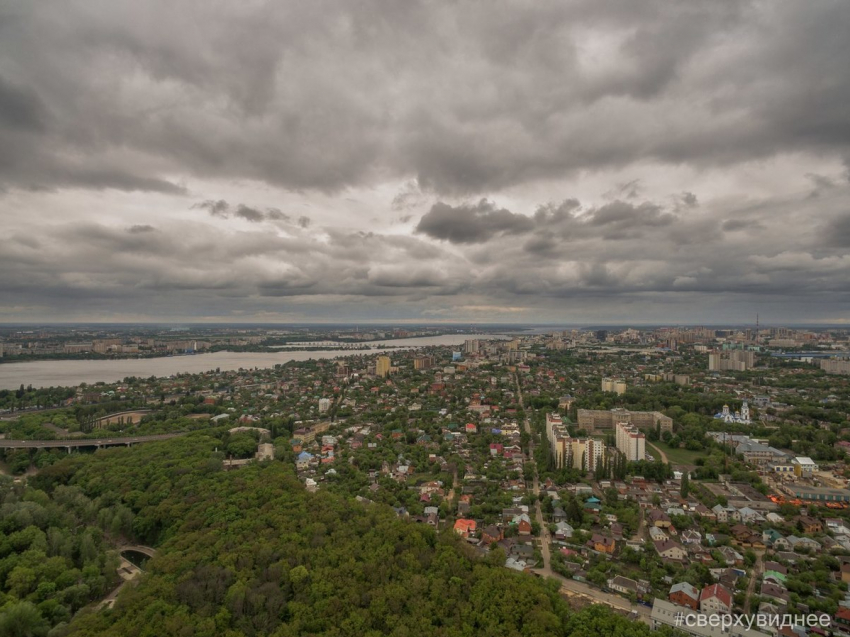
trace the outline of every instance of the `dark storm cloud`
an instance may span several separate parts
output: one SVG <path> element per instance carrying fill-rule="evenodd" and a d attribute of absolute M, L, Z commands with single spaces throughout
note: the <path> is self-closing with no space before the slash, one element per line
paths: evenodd
<path fill-rule="evenodd" d="M 850 211 L 828 222 L 823 233 L 824 244 L 831 247 L 850 248 Z"/>
<path fill-rule="evenodd" d="M 203 209 L 208 211 L 213 216 L 224 217 L 228 216 L 230 207 L 227 201 L 221 200 L 208 200 L 191 205 L 193 209 Z"/>
<path fill-rule="evenodd" d="M 258 210 L 242 204 L 240 204 L 236 209 L 233 214 L 235 216 L 254 223 L 260 222 L 266 219 L 266 214 Z M 271 213 L 276 218 L 280 216 L 278 211 L 276 210 Z"/>
<path fill-rule="evenodd" d="M 525 245 L 532 251 L 547 251 L 554 246 L 552 236 L 556 235 L 565 240 L 594 236 L 609 239 L 616 239 L 632 236 L 642 236 L 643 229 L 660 228 L 674 224 L 678 219 L 677 215 L 664 211 L 661 206 L 650 202 L 635 204 L 618 200 L 583 212 L 577 199 L 568 199 L 558 204 L 548 204 L 539 206 L 532 217 L 512 212 L 485 199 L 475 204 L 466 204 L 454 207 L 441 202 L 436 204 L 421 218 L 416 231 L 434 238 L 458 244 L 483 243 L 495 238 L 508 235 L 523 235 L 537 230 L 539 236 Z"/>
<path fill-rule="evenodd" d="M 616 286 L 618 282 L 617 278 L 609 271 L 607 266 L 603 263 L 595 263 L 590 266 L 582 269 L 580 281 L 587 286 L 594 287 L 600 287 L 607 288 Z"/>
<path fill-rule="evenodd" d="M 550 236 L 543 234 L 529 239 L 524 245 L 524 249 L 528 252 L 553 257 L 557 255 L 558 248 L 564 244 Z"/>
<path fill-rule="evenodd" d="M 693 208 L 699 205 L 697 196 L 690 192 L 684 192 L 681 196 L 681 202 L 687 207 Z"/>
<path fill-rule="evenodd" d="M 482 243 L 498 235 L 513 234 L 523 234 L 533 229 L 534 223 L 530 218 L 523 215 L 515 214 L 504 208 L 497 208 L 495 204 L 483 198 L 477 204 L 466 204 L 455 207 L 441 202 L 436 203 L 419 221 L 415 231 L 437 239 L 447 240 L 453 243 Z"/>
<path fill-rule="evenodd" d="M 737 2 L 673 3 L 657 0 L 641 3 L 544 0 L 529 4 L 450 3 L 322 0 L 309 4 L 276 3 L 255 7 L 155 1 L 151 3 L 109 2 L 92 12 L 77 3 L 19 3 L 9 10 L 0 42 L 0 58 L 10 62 L 0 69 L 0 143 L 15 154 L 0 163 L 0 183 L 23 187 L 81 187 L 178 192 L 181 187 L 167 177 L 250 178 L 290 188 L 332 191 L 385 178 L 415 178 L 418 187 L 445 194 L 491 193 L 511 185 L 650 160 L 674 165 L 720 166 L 792 152 L 849 154 L 850 134 L 846 108 L 850 95 L 846 60 L 850 58 L 850 15 L 843 0 L 825 0 L 813 4 Z M 640 196 L 636 183 L 614 197 L 630 200 Z M 395 207 L 411 206 L 412 198 L 400 192 Z"/>
<path fill-rule="evenodd" d="M 146 224 L 147 225 L 134 225 L 129 228 L 128 232 L 132 234 L 138 234 L 152 232 L 156 231 L 154 227 Z"/>
<path fill-rule="evenodd" d="M 761 227 L 761 225 L 758 221 L 741 219 L 730 219 L 722 222 L 721 227 L 724 232 L 733 232 L 741 230 L 750 229 Z"/>
<path fill-rule="evenodd" d="M 279 208 L 270 207 L 263 210 L 242 203 L 232 206 L 226 200 L 206 200 L 192 205 L 190 209 L 199 209 L 206 210 L 212 217 L 227 218 L 233 217 L 252 223 L 258 223 L 266 221 L 280 222 L 286 224 L 292 224 L 303 229 L 309 228 L 311 222 L 311 218 L 301 215 L 293 221 L 292 216 L 283 212 Z"/>
<path fill-rule="evenodd" d="M 588 224 L 595 226 L 626 225 L 631 228 L 643 226 L 655 227 L 668 225 L 676 221 L 677 217 L 672 214 L 663 212 L 660 206 L 647 202 L 636 206 L 626 202 L 616 201 L 605 205 L 589 213 Z"/>
<path fill-rule="evenodd" d="M 45 109 L 43 104 L 36 94 L 23 88 L 11 84 L 0 74 L 0 126 L 14 129 L 33 130 L 40 130 L 44 128 Z"/>
<path fill-rule="evenodd" d="M 269 220 L 276 221 L 289 222 L 292 217 L 276 208 L 269 208 L 266 215 Z"/>
<path fill-rule="evenodd" d="M 835 182 L 833 180 L 826 176 L 814 173 L 807 173 L 806 177 L 810 179 L 817 189 L 827 189 L 831 188 L 835 186 Z"/>

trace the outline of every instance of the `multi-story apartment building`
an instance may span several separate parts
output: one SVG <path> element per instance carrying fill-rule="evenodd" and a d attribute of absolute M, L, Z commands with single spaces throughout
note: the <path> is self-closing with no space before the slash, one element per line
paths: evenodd
<path fill-rule="evenodd" d="M 621 422 L 627 422 L 642 430 L 656 427 L 660 424 L 662 431 L 672 431 L 673 423 L 671 418 L 658 411 L 648 412 L 634 411 L 618 408 L 609 411 L 578 409 L 578 428 L 586 430 L 589 434 L 607 432 L 613 430 L 616 423 Z"/>
<path fill-rule="evenodd" d="M 828 374 L 846 375 L 850 375 L 850 360 L 844 359 L 837 359 L 834 358 L 830 359 L 820 359 L 820 368 Z"/>
<path fill-rule="evenodd" d="M 389 375 L 391 366 L 391 359 L 387 356 L 379 356 L 376 361 L 375 368 L 375 372 L 376 376 L 384 378 Z"/>
<path fill-rule="evenodd" d="M 601 382 L 601 390 L 607 392 L 613 392 L 619 395 L 625 394 L 626 388 L 626 384 L 624 381 L 610 378 L 603 378 Z"/>
<path fill-rule="evenodd" d="M 624 454 L 627 460 L 634 462 L 646 459 L 646 453 L 645 449 L 646 439 L 645 434 L 641 433 L 635 426 L 627 422 L 618 422 L 616 425 L 616 446 L 617 450 Z"/>
<path fill-rule="evenodd" d="M 753 368 L 755 364 L 755 356 L 754 352 L 746 350 L 731 350 L 727 351 L 714 351 L 708 354 L 708 371 L 746 371 Z"/>
<path fill-rule="evenodd" d="M 414 370 L 425 370 L 430 368 L 434 366 L 435 362 L 434 357 L 428 356 L 422 356 L 414 358 Z"/>
<path fill-rule="evenodd" d="M 547 414 L 546 420 L 547 436 L 555 463 L 558 468 L 572 467 L 588 471 L 594 471 L 599 463 L 603 460 L 605 453 L 605 445 L 603 441 L 587 437 L 583 438 L 571 437 L 559 414 Z"/>

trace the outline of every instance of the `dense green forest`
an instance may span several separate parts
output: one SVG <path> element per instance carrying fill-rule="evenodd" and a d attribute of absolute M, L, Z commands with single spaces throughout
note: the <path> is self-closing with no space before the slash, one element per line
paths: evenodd
<path fill-rule="evenodd" d="M 9 488 L 3 506 L 3 544 L 7 559 L 45 564 L 61 556 L 53 570 L 32 566 L 26 578 L 12 576 L 15 566 L 0 569 L 4 594 L 0 601 L 0 635 L 114 635 L 118 636 L 355 635 L 649 635 L 649 628 L 597 607 L 573 614 L 557 592 L 558 586 L 502 567 L 504 555 L 498 550 L 483 558 L 453 534 L 397 518 L 389 506 L 364 504 L 328 492 L 308 493 L 296 479 L 290 463 L 272 461 L 229 472 L 221 471 L 221 438 L 197 432 L 184 438 L 126 449 L 105 450 L 92 455 L 74 455 L 42 470 L 26 490 Z M 68 615 L 90 599 L 106 592 L 107 569 L 114 567 L 103 547 L 123 542 L 137 542 L 159 549 L 138 585 L 125 587 L 112 610 L 82 609 L 67 625 Z M 64 614 L 44 602 L 54 598 L 62 606 L 69 597 L 63 589 L 88 585 L 88 595 L 70 604 Z M 39 537 L 24 551 L 9 538 L 24 531 Z M 51 515 L 25 517 L 34 501 Z M 60 530 L 64 539 L 55 548 L 49 539 Z M 54 588 L 49 581 L 69 572 Z"/>
<path fill-rule="evenodd" d="M 68 622 L 76 611 L 93 601 L 100 599 L 117 585 L 117 556 L 108 552 L 103 530 L 96 524 L 98 510 L 108 513 L 103 501 L 91 501 L 75 486 L 57 486 L 50 497 L 43 491 L 14 484 L 11 479 L 5 478 L 0 483 L 0 607 L 0 635 L 44 634 L 51 626 Z M 102 520 L 109 526 L 117 519 L 103 516 Z M 115 529 L 121 530 L 120 514 Z"/>

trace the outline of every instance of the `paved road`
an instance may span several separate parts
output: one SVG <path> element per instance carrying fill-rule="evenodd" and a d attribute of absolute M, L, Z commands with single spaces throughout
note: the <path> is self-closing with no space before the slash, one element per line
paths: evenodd
<path fill-rule="evenodd" d="M 18 418 L 22 415 L 36 413 L 51 411 L 57 411 L 63 408 L 59 406 L 52 406 L 54 407 L 32 408 L 26 408 L 8 412 L 3 412 L 0 416 L 0 420 L 13 420 Z"/>
<path fill-rule="evenodd" d="M 549 530 L 544 521 L 539 496 L 540 493 L 537 464 L 534 460 L 534 446 L 533 435 L 527 414 L 523 424 L 525 430 L 529 435 L 529 462 L 532 463 L 533 475 L 533 492 L 536 497 L 535 512 L 535 518 L 541 530 L 541 551 L 543 558 L 545 569 L 549 569 L 551 555 L 550 554 L 550 547 L 551 539 Z M 519 405 L 525 411 L 522 392 L 518 376 L 515 376 Z"/>
<path fill-rule="evenodd" d="M 543 568 L 532 570 L 541 576 L 558 580 L 561 585 L 561 591 L 569 595 L 578 595 L 588 598 L 596 603 L 602 603 L 619 610 L 627 612 L 636 612 L 642 621 L 650 624 L 650 617 L 651 609 L 640 605 L 633 605 L 626 599 L 617 595 L 607 593 L 581 582 L 563 577 L 551 569 L 551 558 L 550 545 L 552 541 L 548 527 L 544 523 L 539 497 L 539 485 L 537 465 L 533 460 L 534 444 L 529 420 L 526 415 L 523 425 L 529 436 L 529 461 L 533 463 L 533 492 L 537 497 L 535 516 L 541 530 L 541 551 L 544 563 Z M 515 376 L 519 406 L 524 410 L 523 396 L 518 376 Z"/>
<path fill-rule="evenodd" d="M 124 437 L 89 439 L 47 440 L 0 440 L 0 448 L 19 449 L 44 448 L 66 448 L 99 447 L 124 445 L 129 446 L 133 444 L 169 439 L 184 435 L 185 432 L 177 433 L 132 437 Z"/>
<path fill-rule="evenodd" d="M 561 585 L 561 591 L 568 594 L 583 596 L 590 599 L 595 603 L 601 603 L 625 612 L 635 612 L 641 621 L 650 624 L 651 609 L 641 605 L 631 605 L 628 600 L 618 595 L 606 593 L 585 583 L 566 578 L 550 570 L 544 569 L 537 569 L 534 571 L 545 577 L 550 577 L 559 581 Z"/>

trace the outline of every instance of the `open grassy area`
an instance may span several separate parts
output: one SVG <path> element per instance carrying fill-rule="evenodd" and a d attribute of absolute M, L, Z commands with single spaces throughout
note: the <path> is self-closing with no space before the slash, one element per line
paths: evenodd
<path fill-rule="evenodd" d="M 683 449 L 674 449 L 662 441 L 652 443 L 646 442 L 647 451 L 658 459 L 660 459 L 659 449 L 665 453 L 669 461 L 675 466 L 680 464 L 694 466 L 696 458 L 707 456 L 706 452 L 702 450 L 698 451 L 694 451 Z"/>

